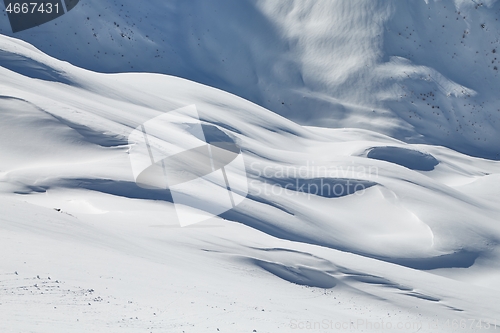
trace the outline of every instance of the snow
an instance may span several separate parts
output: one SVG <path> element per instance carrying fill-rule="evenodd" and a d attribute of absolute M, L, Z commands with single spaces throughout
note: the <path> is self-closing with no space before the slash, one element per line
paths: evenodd
<path fill-rule="evenodd" d="M 265 2 L 130 3 L 130 17 L 111 20 L 119 3 L 84 2 L 56 21 L 17 35 L 44 51 L 67 61 L 56 60 L 21 39 L 0 35 L 0 302 L 0 332 L 293 332 L 298 331 L 393 332 L 456 332 L 459 324 L 461 333 L 500 329 L 500 267 L 499 182 L 498 134 L 495 93 L 497 75 L 486 64 L 489 42 L 498 24 L 493 18 L 498 5 L 492 0 L 477 8 L 467 2 L 434 1 L 396 2 L 285 1 Z M 195 110 L 202 127 L 212 129 L 210 141 L 220 141 L 220 132 L 239 147 L 246 172 L 228 167 L 230 183 L 248 189 L 248 195 L 237 207 L 199 223 L 183 223 L 172 192 L 137 184 L 136 155 L 141 169 L 148 166 L 141 158 L 149 158 L 135 130 L 154 119 L 168 119 L 165 132 L 152 130 L 153 146 L 172 154 L 201 144 L 196 122 L 188 123 L 172 110 Z M 435 33 L 449 15 L 453 23 L 446 23 L 454 33 L 469 25 L 470 52 L 477 49 L 481 54 L 459 52 L 455 64 L 444 56 L 466 46 L 413 48 L 412 56 L 395 49 L 398 30 L 406 37 L 418 26 L 418 44 L 433 36 L 433 43 L 453 42 L 452 37 Z M 145 58 L 160 37 L 175 41 L 178 53 L 164 69 L 165 60 L 133 60 L 137 70 L 174 74 L 182 77 L 150 73 L 97 73 L 71 64 L 96 70 L 129 71 L 126 63 L 143 49 Z M 98 38 L 86 49 L 78 38 L 51 48 L 51 43 L 83 30 L 82 26 L 110 31 L 113 38 L 127 27 L 138 30 L 126 44 Z M 192 39 L 167 34 L 188 21 L 195 29 L 209 27 L 212 35 L 202 42 L 207 53 L 193 51 Z M 216 191 L 201 185 L 198 194 L 208 202 L 217 203 Z M 162 6 L 147 23 L 139 24 L 140 15 L 153 5 Z M 159 28 L 156 17 L 187 11 Z M 216 54 L 232 67 L 225 72 L 213 66 Z M 194 202 L 184 207 L 189 214 L 207 214 Z M 246 35 L 245 48 L 222 46 Z M 89 53 L 106 50 L 111 56 L 90 60 Z M 232 23 L 214 20 L 215 10 Z M 426 105 L 433 98 L 440 111 Z M 455 20 L 459 9 L 468 18 Z M 91 14 L 93 23 L 78 19 Z M 45 38 L 32 39 L 42 30 Z M 164 43 L 160 52 L 175 44 Z M 127 57 L 116 57 L 119 48 Z M 465 66 L 471 59 L 480 65 Z M 154 155 L 156 163 L 166 156 Z M 476 25 L 486 21 L 486 30 Z M 78 44 L 82 52 L 71 51 Z"/>
<path fill-rule="evenodd" d="M 242 97 L 300 124 L 336 128 L 358 128 L 376 131 L 408 143 L 442 145 L 470 155 L 499 160 L 500 150 L 496 144 L 499 140 L 500 106 L 497 97 L 500 63 L 498 41 L 500 1 L 419 0 L 408 2 L 380 0 L 366 1 L 295 0 L 261 1 L 193 0 L 189 2 L 169 2 L 154 0 L 144 2 L 83 0 L 69 13 L 56 20 L 32 29 L 13 34 L 6 19 L 0 22 L 0 33 L 23 39 L 48 54 L 83 68 L 101 72 L 150 72 L 174 75 L 224 90 Z M 36 75 L 38 63 L 30 63 L 32 75 Z M 58 74 L 45 72 L 50 77 Z M 432 113 L 432 123 L 427 121 Z"/>

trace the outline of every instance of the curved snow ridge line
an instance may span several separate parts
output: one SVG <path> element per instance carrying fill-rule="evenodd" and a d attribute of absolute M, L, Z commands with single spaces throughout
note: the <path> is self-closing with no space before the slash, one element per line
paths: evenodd
<path fill-rule="evenodd" d="M 312 236 L 319 230 L 310 229 L 304 222 L 304 217 L 306 222 L 311 211 L 297 210 L 295 206 L 279 201 L 275 202 L 261 199 L 256 201 L 269 206 L 271 208 L 276 208 L 286 213 L 290 216 L 296 218 L 295 222 L 286 223 L 279 226 L 273 219 L 277 216 L 275 212 L 268 216 L 264 215 L 261 219 L 257 213 L 250 214 L 238 215 L 236 211 L 231 213 L 223 214 L 222 216 L 231 220 L 238 221 L 270 234 L 286 239 L 291 239 L 313 244 L 319 244 L 333 248 L 336 248 L 355 253 L 360 253 L 366 256 L 373 257 L 380 257 L 383 261 L 396 262 L 411 267 L 416 267 L 423 269 L 425 265 L 429 265 L 428 267 L 443 265 L 444 266 L 454 267 L 458 257 L 452 255 L 448 256 L 444 256 L 439 260 L 425 258 L 421 260 L 403 259 L 394 259 L 378 256 L 374 253 L 367 252 L 352 246 L 346 246 L 344 242 L 340 242 L 331 240 L 327 241 L 317 236 Z M 51 186 L 70 188 L 83 188 L 126 198 L 133 198 L 151 200 L 160 200 L 168 202 L 173 202 L 173 201 L 168 191 L 159 190 L 155 191 L 145 189 L 140 191 L 133 182 L 121 182 L 109 179 L 107 180 L 97 180 L 74 179 L 61 182 L 51 183 Z M 431 236 L 429 240 L 431 249 L 436 242 L 435 236 L 431 229 L 420 220 L 420 224 L 425 225 Z M 309 237 L 304 234 L 295 233 L 294 228 L 300 228 L 302 233 L 308 229 Z M 324 227 L 335 230 L 336 226 L 331 224 L 324 224 Z M 386 241 L 386 246 L 393 243 L 393 240 Z M 412 213 L 412 217 L 416 218 L 416 214 Z M 249 200 L 256 200 L 252 196 Z M 357 215 L 351 213 L 351 217 Z M 471 260 L 471 259 L 467 259 L 470 264 Z M 464 263 L 465 266 L 469 264 Z"/>
<path fill-rule="evenodd" d="M 223 214 L 221 216 L 230 220 L 237 221 L 277 237 L 312 244 L 316 244 L 386 261 L 417 269 L 430 269 L 452 267 L 470 267 L 478 257 L 486 252 L 479 250 L 474 251 L 466 250 L 438 256 L 428 254 L 417 257 L 408 256 L 404 258 L 382 256 L 364 251 L 355 245 L 347 245 L 342 242 L 326 242 L 319 236 L 324 230 L 317 234 L 313 229 L 308 228 L 309 236 L 296 234 L 293 230 L 298 227 L 304 232 L 304 226 L 302 220 L 306 213 L 293 208 L 282 208 L 287 206 L 280 202 L 264 201 L 259 200 L 261 203 L 280 210 L 299 220 L 290 224 L 278 225 L 270 218 L 259 218 L 259 214 L 248 214 L 242 215 L 236 211 Z M 151 200 L 159 200 L 173 203 L 172 198 L 163 190 L 152 191 L 138 188 L 133 182 L 118 182 L 114 180 L 99 180 L 71 179 L 63 182 L 59 181 L 49 186 L 43 185 L 44 192 L 49 188 L 55 187 L 87 189 L 122 197 Z M 436 241 L 436 237 L 429 225 L 419 220 L 430 234 L 429 243 L 430 249 L 434 248 Z M 31 187 L 27 193 L 35 193 Z M 324 225 L 331 229 L 335 225 Z M 441 242 L 442 235 L 441 231 L 438 238 Z M 393 241 L 386 241 L 386 246 Z M 251 196 L 249 200 L 256 201 Z M 417 219 L 416 215 L 408 211 Z M 276 211 L 271 216 L 275 217 Z"/>
<path fill-rule="evenodd" d="M 490 205 L 479 198 L 475 197 L 457 189 L 433 177 L 433 171 L 441 165 L 442 161 L 437 159 L 432 155 L 426 152 L 426 149 L 417 149 L 412 145 L 399 145 L 395 146 L 378 146 L 367 148 L 362 153 L 358 153 L 356 156 L 365 157 L 372 160 L 373 167 L 377 167 L 377 173 L 376 178 L 378 182 L 388 188 L 394 189 L 394 180 L 421 187 L 425 190 L 429 190 L 434 192 L 443 194 L 453 200 L 459 200 L 467 204 L 487 211 L 491 210 Z M 462 178 L 470 176 L 460 175 L 465 170 L 457 167 L 460 173 L 456 173 L 456 177 Z M 445 165 L 455 167 L 454 163 L 447 158 Z M 465 171 L 473 175 L 478 175 L 478 172 L 473 172 Z M 432 146 L 425 145 L 424 148 L 432 148 Z M 479 175 L 484 176 L 484 171 Z"/>
<path fill-rule="evenodd" d="M 0 66 L 28 77 L 36 79 L 59 82 L 70 85 L 72 81 L 68 80 L 70 71 L 78 69 L 70 64 L 56 59 L 49 56 L 32 45 L 22 40 L 5 36 L 0 34 Z"/>
<path fill-rule="evenodd" d="M 414 244 L 414 251 L 418 249 L 419 255 L 409 253 L 404 256 L 394 254 L 390 256 L 377 254 L 378 251 L 373 248 L 368 253 L 365 246 L 355 245 L 360 242 L 359 236 L 349 244 L 349 232 L 341 227 L 342 219 L 334 224 L 316 222 L 317 226 L 306 226 L 303 220 L 307 213 L 296 209 L 292 210 L 295 218 L 284 223 L 276 223 L 271 219 L 254 213 L 252 217 L 247 213 L 228 213 L 223 216 L 228 219 L 241 222 L 249 226 L 276 237 L 302 243 L 313 244 L 357 254 L 416 269 L 429 270 L 440 268 L 460 267 L 464 268 L 472 266 L 477 258 L 488 254 L 491 250 L 482 245 L 480 239 L 489 240 L 493 246 L 495 237 L 483 232 L 479 229 L 473 230 L 479 244 L 470 243 L 469 249 L 459 249 L 453 250 L 457 245 L 452 246 L 452 250 L 442 248 L 443 244 L 456 241 L 453 236 L 443 231 L 439 221 L 429 223 L 417 217 L 416 213 L 406 208 L 406 212 L 412 216 L 422 228 L 423 236 L 425 236 L 425 243 L 421 240 L 415 243 L 403 240 L 406 252 Z M 387 249 L 391 248 L 394 253 L 403 249 L 395 250 L 398 246 L 394 239 L 386 239 L 384 245 Z M 470 226 L 462 224 L 453 227 L 465 232 Z M 346 236 L 348 240 L 332 238 L 335 232 Z M 386 230 L 397 238 L 397 232 Z M 356 214 L 350 213 L 350 219 L 356 218 Z M 372 231 L 363 231 L 369 237 Z M 351 233 L 357 230 L 354 223 Z M 384 230 L 385 226 L 379 225 L 380 230 Z M 267 222 L 262 224 L 261 219 Z M 399 237 L 405 237 L 403 233 Z M 462 244 L 468 244 L 461 240 Z"/>
<path fill-rule="evenodd" d="M 315 288 L 328 289 L 345 288 L 355 290 L 362 293 L 370 293 L 364 289 L 368 286 L 373 285 L 388 288 L 402 295 L 413 297 L 433 302 L 442 302 L 441 296 L 432 296 L 422 291 L 416 290 L 411 287 L 403 285 L 386 278 L 336 265 L 330 261 L 308 253 L 282 248 L 271 248 L 267 249 L 257 248 L 253 248 L 254 256 L 239 255 L 237 259 L 233 260 L 257 267 L 283 280 L 291 283 Z M 370 294 L 371 297 L 380 297 L 374 294 Z M 453 308 L 445 304 L 441 304 L 446 307 Z M 452 308 L 456 311 L 461 311 L 460 309 Z"/>
<path fill-rule="evenodd" d="M 66 72 L 61 70 L 57 70 L 50 66 L 47 66 L 44 62 L 37 61 L 30 57 L 19 54 L 8 52 L 0 49 L 0 65 L 5 68 L 11 71 L 33 79 L 38 79 L 46 81 L 56 82 L 66 84 L 73 84 Z"/>

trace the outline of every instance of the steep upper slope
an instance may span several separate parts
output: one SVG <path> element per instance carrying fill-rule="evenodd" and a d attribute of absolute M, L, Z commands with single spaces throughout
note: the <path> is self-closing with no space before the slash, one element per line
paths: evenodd
<path fill-rule="evenodd" d="M 299 123 L 332 127 L 350 127 L 371 129 L 408 142 L 444 145 L 472 155 L 499 159 L 500 106 L 496 98 L 500 60 L 497 56 L 500 4 L 495 1 L 384 1 L 281 0 L 277 1 L 230 0 L 202 1 L 108 1 L 84 0 L 70 13 L 53 22 L 15 35 L 55 57 L 85 68 L 103 72 L 139 71 L 172 74 L 222 89 L 243 97 Z M 0 32 L 12 36 L 6 19 L 0 22 Z"/>

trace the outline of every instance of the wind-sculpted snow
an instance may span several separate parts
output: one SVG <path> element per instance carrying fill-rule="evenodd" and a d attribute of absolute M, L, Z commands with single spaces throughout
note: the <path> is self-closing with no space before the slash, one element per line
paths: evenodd
<path fill-rule="evenodd" d="M 232 94 L 180 78 L 148 73 L 101 74 L 87 71 L 49 57 L 24 42 L 0 36 L 4 59 L 16 58 L 39 64 L 44 71 L 61 74 L 51 81 L 9 66 L 0 67 L 0 249 L 4 258 L 0 263 L 0 331 L 77 332 L 88 330 L 135 332 L 143 330 L 178 332 L 186 331 L 287 332 L 305 321 L 343 323 L 357 322 L 356 330 L 381 331 L 367 326 L 367 322 L 403 323 L 423 332 L 454 332 L 453 320 L 482 321 L 494 327 L 497 318 L 500 236 L 497 180 L 500 176 L 500 162 L 470 156 L 442 146 L 426 144 L 410 144 L 373 131 L 351 128 L 331 129 L 303 126 Z M 207 143 L 233 143 L 240 148 L 246 172 L 234 173 L 234 183 L 248 185 L 248 196 L 237 206 L 204 222 L 180 228 L 171 190 L 138 186 L 129 155 L 138 144 L 130 134 L 147 121 L 194 103 Z M 152 144 L 176 150 L 189 140 L 199 139 L 192 122 L 167 123 L 165 128 L 183 130 L 156 132 Z M 200 197 L 217 200 L 215 193 L 200 185 Z M 200 212 L 201 207 L 185 207 Z M 410 331 L 404 327 L 393 331 Z M 468 327 L 462 331 L 478 331 Z"/>
<path fill-rule="evenodd" d="M 29 42 L 48 54 L 83 68 L 104 72 L 151 72 L 175 75 L 231 92 L 301 124 L 339 128 L 363 128 L 385 134 L 405 142 L 441 145 L 475 156 L 499 160 L 500 105 L 497 98 L 500 62 L 498 41 L 500 1 L 418 0 L 414 1 L 384 0 L 363 1 L 299 0 L 257 1 L 245 0 L 139 1 L 114 1 L 86 0 L 57 20 L 32 29 L 13 34 L 6 20 L 0 22 L 0 32 Z"/>

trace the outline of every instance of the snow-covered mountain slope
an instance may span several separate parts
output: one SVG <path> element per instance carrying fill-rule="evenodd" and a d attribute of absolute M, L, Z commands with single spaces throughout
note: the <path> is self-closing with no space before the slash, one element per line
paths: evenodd
<path fill-rule="evenodd" d="M 27 31 L 12 35 L 7 19 L 0 22 L 0 32 L 28 41 L 46 53 L 84 68 L 104 72 L 138 71 L 163 73 L 178 76 L 219 88 L 245 98 L 299 123 L 337 128 L 349 127 L 374 130 L 406 142 L 442 145 L 475 156 L 499 159 L 500 106 L 496 97 L 499 78 L 498 38 L 500 5 L 498 1 L 433 0 L 423 1 L 375 0 L 371 1 L 295 0 L 263 1 L 246 0 L 138 1 L 112 1 L 82 0 L 75 9 L 57 20 Z"/>
<path fill-rule="evenodd" d="M 375 132 L 361 129 L 331 129 L 302 126 L 232 94 L 180 78 L 156 74 L 100 74 L 78 68 L 49 57 L 23 41 L 0 36 L 0 63 L 9 65 L 0 69 L 0 242 L 0 331 L 5 332 L 80 332 L 86 330 L 113 332 L 292 332 L 314 324 L 312 331 L 331 330 L 381 332 L 455 332 L 457 325 L 467 325 L 460 331 L 481 331 L 477 324 L 500 329 L 499 299 L 500 211 L 498 207 L 500 162 L 471 157 L 441 146 L 409 144 Z M 236 208 L 206 222 L 180 229 L 172 201 L 164 192 L 137 187 L 131 168 L 129 134 L 142 123 L 172 110 L 195 104 L 203 124 L 225 133 L 241 146 L 248 178 L 239 174 L 239 181 L 249 183 L 249 196 Z"/>

